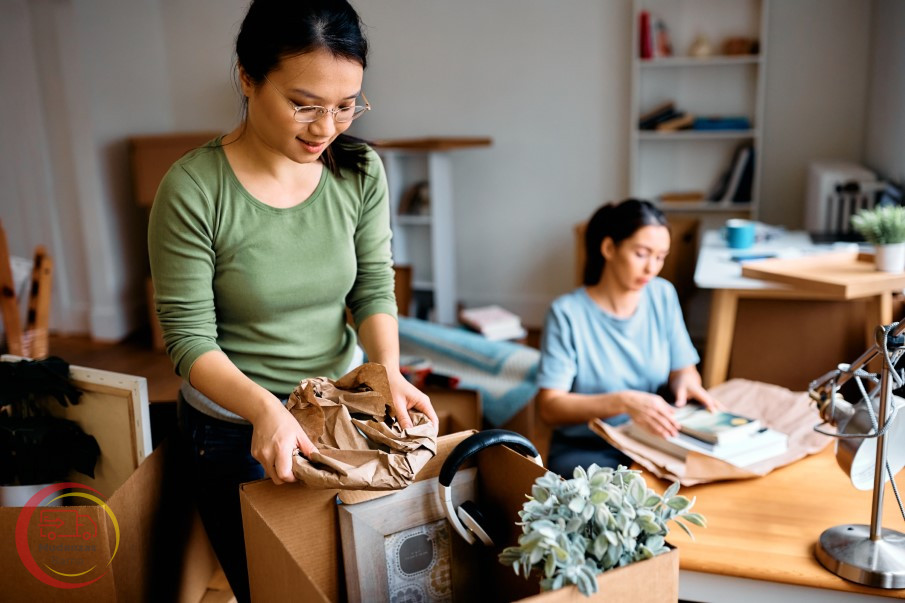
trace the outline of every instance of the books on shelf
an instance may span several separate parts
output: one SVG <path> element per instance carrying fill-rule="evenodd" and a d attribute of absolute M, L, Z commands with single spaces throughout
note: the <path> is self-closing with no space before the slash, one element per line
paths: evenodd
<path fill-rule="evenodd" d="M 686 112 L 681 112 L 676 115 L 657 124 L 655 129 L 658 131 L 675 131 L 692 128 L 694 121 L 694 116 Z"/>
<path fill-rule="evenodd" d="M 751 200 L 752 194 L 754 163 L 754 147 L 749 141 L 737 147 L 728 166 L 720 175 L 710 192 L 708 196 L 711 201 L 724 202 L 746 202 Z"/>
<path fill-rule="evenodd" d="M 639 116 L 638 128 L 641 130 L 653 130 L 661 123 L 669 120 L 681 115 L 683 112 L 677 111 L 673 101 L 666 101 Z"/>
<path fill-rule="evenodd" d="M 520 339 L 525 337 L 527 333 L 522 324 L 519 316 L 497 305 L 485 306 L 465 309 L 460 312 L 460 321 L 467 327 L 479 333 L 490 340 L 499 340 Z"/>
<path fill-rule="evenodd" d="M 681 432 L 674 437 L 664 438 L 649 432 L 636 424 L 632 423 L 625 427 L 625 434 L 640 442 L 663 452 L 684 460 L 690 451 L 714 457 L 736 466 L 745 467 L 785 453 L 788 447 L 788 436 L 784 433 L 762 426 L 757 430 L 731 441 L 717 444 L 710 444 Z"/>
<path fill-rule="evenodd" d="M 737 116 L 715 117 L 714 116 L 704 117 L 698 117 L 694 119 L 693 130 L 714 131 L 729 131 L 748 130 L 752 127 L 750 121 L 747 117 L 741 116 Z"/>

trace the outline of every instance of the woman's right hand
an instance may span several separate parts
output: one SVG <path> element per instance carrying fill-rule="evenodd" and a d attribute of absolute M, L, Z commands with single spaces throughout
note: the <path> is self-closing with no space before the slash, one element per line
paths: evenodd
<path fill-rule="evenodd" d="M 267 408 L 252 420 L 253 428 L 251 451 L 254 458 L 259 461 L 268 476 L 278 485 L 287 482 L 295 482 L 296 478 L 292 472 L 292 456 L 297 448 L 306 458 L 317 449 L 292 415 L 278 400 L 274 399 L 274 403 L 268 404 Z"/>
<path fill-rule="evenodd" d="M 638 391 L 624 392 L 624 402 L 627 412 L 633 421 L 649 431 L 664 438 L 675 436 L 679 429 L 679 424 L 674 415 L 674 409 L 659 395 Z"/>

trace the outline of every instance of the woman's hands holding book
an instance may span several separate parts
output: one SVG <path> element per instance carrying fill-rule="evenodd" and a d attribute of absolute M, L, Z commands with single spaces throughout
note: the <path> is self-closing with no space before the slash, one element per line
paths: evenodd
<path fill-rule="evenodd" d="M 670 373 L 669 386 L 674 396 L 674 403 L 676 407 L 685 406 L 689 400 L 695 400 L 699 402 L 710 411 L 720 410 L 723 406 L 703 387 L 700 375 L 695 367 L 692 365 Z"/>
<path fill-rule="evenodd" d="M 675 436 L 679 429 L 679 424 L 674 415 L 674 408 L 668 404 L 664 398 L 656 394 L 632 390 L 623 393 L 623 401 L 626 413 L 631 417 L 632 421 L 649 431 L 664 438 Z"/>

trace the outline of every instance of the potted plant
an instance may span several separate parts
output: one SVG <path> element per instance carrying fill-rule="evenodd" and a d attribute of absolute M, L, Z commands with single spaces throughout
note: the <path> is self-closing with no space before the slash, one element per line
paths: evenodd
<path fill-rule="evenodd" d="M 875 246 L 875 261 L 877 269 L 884 272 L 900 272 L 905 271 L 905 207 L 893 205 L 882 205 L 873 209 L 860 211 L 851 217 L 851 222 L 856 231 L 864 237 L 866 241 Z"/>
<path fill-rule="evenodd" d="M 616 470 L 593 465 L 586 471 L 580 467 L 576 468 L 572 479 L 565 480 L 551 471 L 537 479 L 528 498 L 519 514 L 523 531 L 518 546 L 505 548 L 499 556 L 500 562 L 513 567 L 515 572 L 529 578 L 534 571 L 541 574 L 540 586 L 544 590 L 551 590 L 574 584 L 583 593 L 589 596 L 598 590 L 597 575 L 608 570 L 652 558 L 670 550 L 665 541 L 668 531 L 667 522 L 673 520 L 691 536 L 690 528 L 677 518 L 699 526 L 705 526 L 704 516 L 690 511 L 695 501 L 676 494 L 680 484 L 674 483 L 661 496 L 648 487 L 640 472 L 620 466 Z"/>
<path fill-rule="evenodd" d="M 77 404 L 81 393 L 69 380 L 69 364 L 59 358 L 50 357 L 43 360 L 34 361 L 0 362 L 0 464 L 0 484 L 3 488 L 2 504 L 9 506 L 21 506 L 23 497 L 27 498 L 45 484 L 65 481 L 73 469 L 94 478 L 94 469 L 100 450 L 94 437 L 84 433 L 80 426 L 73 421 L 53 416 L 48 408 L 55 402 L 64 407 L 70 404 Z"/>

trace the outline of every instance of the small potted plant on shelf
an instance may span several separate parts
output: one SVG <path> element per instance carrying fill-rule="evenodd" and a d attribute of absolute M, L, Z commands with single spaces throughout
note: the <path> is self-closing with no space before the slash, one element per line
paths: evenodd
<path fill-rule="evenodd" d="M 67 480 L 72 469 L 94 478 L 94 470 L 100 451 L 96 439 L 85 433 L 76 422 L 51 415 L 49 407 L 57 402 L 63 407 L 77 403 L 81 393 L 69 379 L 69 364 L 59 358 L 51 357 L 42 360 L 32 361 L 0 362 L 0 503 L 4 506 L 20 506 L 44 485 Z"/>
<path fill-rule="evenodd" d="M 878 270 L 885 272 L 905 272 L 905 207 L 893 205 L 882 205 L 873 209 L 862 210 L 852 216 L 851 223 L 855 230 L 864 237 L 867 242 L 875 245 L 875 263 Z"/>
<path fill-rule="evenodd" d="M 701 514 L 690 512 L 695 500 L 676 495 L 680 484 L 674 483 L 661 495 L 648 488 L 640 471 L 630 470 L 622 466 L 615 470 L 592 465 L 587 471 L 580 467 L 576 468 L 572 479 L 565 480 L 551 471 L 537 479 L 528 498 L 519 514 L 523 532 L 516 546 L 506 547 L 499 556 L 500 562 L 527 578 L 539 572 L 541 590 L 551 590 L 571 585 L 587 596 L 598 591 L 598 575 L 609 570 L 649 559 L 670 551 L 665 539 L 669 531 L 666 523 L 672 520 L 691 535 L 690 527 L 679 521 L 680 517 L 693 525 L 706 526 Z"/>

